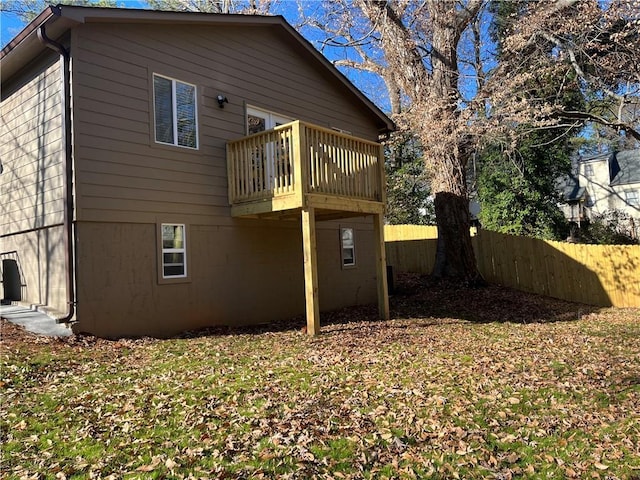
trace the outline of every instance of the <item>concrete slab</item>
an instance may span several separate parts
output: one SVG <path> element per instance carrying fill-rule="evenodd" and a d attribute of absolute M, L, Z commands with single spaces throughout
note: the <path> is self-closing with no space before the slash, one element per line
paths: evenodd
<path fill-rule="evenodd" d="M 51 336 L 71 336 L 73 333 L 70 327 L 65 324 L 57 324 L 55 319 L 40 311 L 23 306 L 17 305 L 10 305 L 8 306 L 0 306 L 0 316 L 15 324 L 23 326 L 26 330 L 40 335 Z"/>

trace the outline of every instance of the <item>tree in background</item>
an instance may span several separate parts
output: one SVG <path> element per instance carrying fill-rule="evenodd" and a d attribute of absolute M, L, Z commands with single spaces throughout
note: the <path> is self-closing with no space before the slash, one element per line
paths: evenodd
<path fill-rule="evenodd" d="M 274 4 L 278 3 L 278 0 L 146 0 L 146 3 L 153 9 L 158 10 L 181 11 L 186 11 L 210 13 L 219 13 L 226 14 L 231 13 L 254 14 L 268 14 L 272 8 Z"/>
<path fill-rule="evenodd" d="M 492 145 L 482 152 L 477 183 L 481 206 L 480 219 L 483 228 L 500 232 L 556 240 L 563 240 L 568 237 L 569 230 L 567 222 L 558 204 L 561 199 L 556 189 L 558 180 L 570 171 L 571 165 L 570 153 L 572 149 L 569 141 L 557 141 L 554 132 L 539 130 L 528 134 L 525 139 L 520 141 L 516 149 L 506 151 L 498 145 Z"/>
<path fill-rule="evenodd" d="M 415 136 L 422 147 L 432 193 L 439 235 L 435 275 L 453 277 L 469 283 L 477 283 L 482 280 L 477 269 L 469 233 L 470 225 L 465 171 L 472 144 L 468 129 L 469 110 L 460 103 L 464 98 L 458 55 L 464 33 L 477 18 L 484 4 L 485 0 L 470 0 L 461 2 L 423 1 L 352 1 L 339 0 L 323 2 L 325 19 L 315 23 L 321 25 L 320 30 L 327 33 L 326 25 L 336 25 L 329 37 L 333 43 L 355 49 L 355 56 L 346 55 L 343 65 L 380 74 L 387 88 L 392 111 L 398 112 L 394 117 L 401 130 Z"/>
<path fill-rule="evenodd" d="M 585 225 L 580 231 L 579 241 L 582 243 L 612 245 L 616 244 L 625 245 L 638 244 L 640 241 L 638 234 L 640 227 L 633 218 L 624 212 L 617 210 L 609 210 L 599 215 L 594 215 Z"/>
<path fill-rule="evenodd" d="M 574 122 L 590 122 L 598 128 L 605 128 L 630 141 L 640 142 L 640 35 L 640 0 L 613 0 L 606 2 L 591 0 L 557 0 L 542 2 L 526 1 L 518 2 L 518 10 L 503 20 L 504 37 L 501 43 L 502 55 L 493 75 L 504 83 L 490 93 L 492 101 L 502 117 L 543 126 L 570 124 Z M 571 89 L 574 77 L 584 101 L 579 108 L 565 103 L 563 97 L 566 91 Z M 536 83 L 531 80 L 553 78 L 554 93 L 540 97 L 535 96 Z"/>
<path fill-rule="evenodd" d="M 470 223 L 466 177 L 466 167 L 473 150 L 472 133 L 469 128 L 473 108 L 465 107 L 464 83 L 460 81 L 461 67 L 459 60 L 464 34 L 478 18 L 484 2 L 480 0 L 470 0 L 466 2 L 446 2 L 432 0 L 423 2 L 358 1 L 357 3 L 377 33 L 387 66 L 408 101 L 408 107 L 397 120 L 400 125 L 415 134 L 423 147 L 432 190 L 438 233 L 438 247 L 433 274 L 438 277 L 444 276 L 458 279 L 470 284 L 478 284 L 481 280 L 477 267 L 469 233 Z"/>
<path fill-rule="evenodd" d="M 334 0 L 324 2 L 323 19 L 316 22 L 332 44 L 354 49 L 335 64 L 375 73 L 382 70 L 392 106 L 400 105 L 394 118 L 401 129 L 414 134 L 420 140 L 434 198 L 439 234 L 439 246 L 434 275 L 455 277 L 474 283 L 478 277 L 468 234 L 469 218 L 466 167 L 482 150 L 499 149 L 517 174 L 516 188 L 527 191 L 520 202 L 538 200 L 533 209 L 552 204 L 555 195 L 546 195 L 553 176 L 567 167 L 565 151 L 559 158 L 559 169 L 544 147 L 563 142 L 586 122 L 595 122 L 629 138 L 638 137 L 638 70 L 640 51 L 637 47 L 638 5 L 627 1 L 561 0 L 517 2 L 513 11 L 501 18 L 503 56 L 485 39 L 489 24 L 497 18 L 487 6 L 510 3 L 478 0 L 440 1 L 395 1 Z M 528 229 L 550 235 L 556 223 L 556 213 L 547 209 L 538 214 L 547 216 L 550 228 L 543 229 L 529 214 Z M 567 103 L 567 95 L 576 92 L 590 101 Z M 535 179 L 544 171 L 545 182 Z M 534 158 L 524 159 L 523 152 Z"/>
<path fill-rule="evenodd" d="M 484 228 L 504 233 L 558 240 L 564 240 L 569 232 L 569 226 L 558 205 L 561 200 L 561 193 L 557 191 L 558 180 L 569 174 L 571 170 L 571 157 L 576 145 L 575 139 L 584 126 L 584 121 L 576 120 L 569 123 L 542 128 L 527 124 L 516 125 L 509 136 L 510 144 L 501 143 L 499 137 L 480 151 L 477 162 L 476 187 L 481 206 L 480 221 Z M 562 77 L 549 73 L 545 76 L 531 77 L 527 83 L 527 89 L 519 96 L 529 104 L 542 98 L 560 105 L 566 110 L 574 111 L 584 109 L 585 101 L 580 91 L 581 86 L 575 73 L 564 71 Z M 496 48 L 498 62 L 503 62 L 505 57 L 504 42 L 509 33 L 509 25 L 517 23 L 515 19 L 525 14 L 529 2 L 525 0 L 493 1 L 489 7 L 492 14 L 490 33 Z M 562 91 L 557 88 L 558 84 L 564 85 Z"/>
<path fill-rule="evenodd" d="M 142 6 L 157 10 L 202 12 L 209 13 L 233 13 L 256 14 L 268 14 L 279 0 L 145 0 Z M 115 0 L 59 0 L 52 2 L 45 0 L 2 0 L 0 8 L 4 11 L 16 14 L 25 22 L 29 22 L 48 6 L 54 4 L 100 7 L 132 6 L 130 2 Z"/>
<path fill-rule="evenodd" d="M 387 145 L 385 153 L 385 165 L 387 185 L 386 220 L 391 224 L 435 225 L 435 217 L 433 200 L 430 194 L 429 182 L 421 147 L 413 136 L 401 133 L 396 135 Z"/>

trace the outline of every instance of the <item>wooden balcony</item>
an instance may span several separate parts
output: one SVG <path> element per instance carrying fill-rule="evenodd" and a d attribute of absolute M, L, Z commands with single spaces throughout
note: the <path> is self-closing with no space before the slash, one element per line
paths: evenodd
<path fill-rule="evenodd" d="M 301 210 L 310 207 L 315 208 L 317 220 L 368 214 L 382 214 L 384 210 L 384 165 L 382 148 L 380 144 L 300 121 L 296 121 L 281 126 L 227 143 L 227 153 L 229 198 L 232 216 L 285 218 L 298 217 Z"/>

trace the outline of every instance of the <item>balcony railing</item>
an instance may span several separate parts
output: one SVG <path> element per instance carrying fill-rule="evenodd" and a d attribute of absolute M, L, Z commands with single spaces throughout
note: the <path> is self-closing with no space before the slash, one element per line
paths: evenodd
<path fill-rule="evenodd" d="M 343 209 L 349 209 L 349 200 L 355 201 L 384 203 L 383 178 L 383 158 L 380 144 L 299 121 L 295 121 L 260 133 L 229 142 L 227 148 L 229 191 L 229 201 L 232 206 L 270 201 L 272 211 L 302 207 L 313 199 L 333 197 L 343 199 Z"/>

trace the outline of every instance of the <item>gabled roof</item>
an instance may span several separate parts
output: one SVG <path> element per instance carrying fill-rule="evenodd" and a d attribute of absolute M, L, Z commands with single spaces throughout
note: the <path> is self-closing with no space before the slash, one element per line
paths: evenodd
<path fill-rule="evenodd" d="M 312 61 L 316 62 L 347 89 L 352 95 L 372 112 L 378 118 L 381 131 L 394 130 L 394 124 L 384 113 L 355 86 L 281 16 L 271 16 L 162 11 L 135 9 L 85 7 L 60 5 L 46 8 L 0 51 L 0 77 L 3 83 L 47 49 L 37 38 L 37 29 L 46 24 L 47 34 L 51 39 L 59 39 L 74 26 L 92 23 L 137 23 L 169 25 L 173 26 L 178 24 L 247 27 L 256 26 L 271 27 L 290 37 L 292 46 L 302 51 Z"/>
<path fill-rule="evenodd" d="M 612 155 L 608 152 L 603 153 L 599 153 L 592 155 L 584 157 L 580 157 L 578 161 L 580 162 L 578 163 L 586 163 L 604 161 Z"/>
<path fill-rule="evenodd" d="M 611 162 L 615 161 L 618 164 L 616 170 L 618 170 L 611 180 L 611 185 L 625 185 L 629 184 L 640 183 L 640 149 L 622 151 L 612 154 Z"/>

